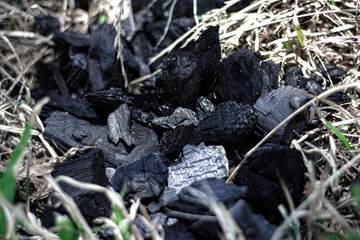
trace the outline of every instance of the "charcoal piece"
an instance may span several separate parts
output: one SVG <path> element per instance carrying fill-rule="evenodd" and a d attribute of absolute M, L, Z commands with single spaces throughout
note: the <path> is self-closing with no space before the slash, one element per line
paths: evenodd
<path fill-rule="evenodd" d="M 243 103 L 244 104 L 252 104 L 259 98 L 262 91 L 262 85 L 263 73 L 260 66 L 259 58 L 249 50 L 244 49 L 237 52 L 233 53 L 228 57 L 221 62 L 220 65 L 219 77 L 215 88 L 215 92 L 220 102 L 221 101 L 228 101 L 230 100 Z"/>
<path fill-rule="evenodd" d="M 283 190 L 279 182 L 279 177 L 281 177 L 285 183 L 295 203 L 298 204 L 305 184 L 305 175 L 306 169 L 300 152 L 294 149 L 290 149 L 289 147 L 280 145 L 268 144 L 260 148 L 248 158 L 234 178 L 234 183 L 240 186 L 248 186 L 248 192 L 246 198 L 247 202 L 251 204 L 255 209 L 256 211 L 265 215 L 270 214 L 278 216 L 279 214 L 277 206 L 281 204 L 287 205 L 287 201 Z"/>
<path fill-rule="evenodd" d="M 171 188 L 170 188 L 166 186 L 163 191 L 159 199 L 159 201 L 162 206 L 163 207 L 168 206 L 171 202 L 175 202 L 180 199 L 179 198 L 175 189 Z"/>
<path fill-rule="evenodd" d="M 59 59 L 52 64 L 52 68 L 53 78 L 61 94 L 66 97 L 70 97 L 70 91 L 63 76 L 61 72 L 60 67 Z"/>
<path fill-rule="evenodd" d="M 130 114 L 131 116 L 130 110 L 127 104 L 122 104 L 119 108 L 109 115 L 107 122 L 108 124 L 108 135 L 109 139 L 112 143 L 117 144 L 119 143 L 120 139 L 124 141 L 128 146 L 132 145 L 133 141 L 132 136 L 130 132 Z"/>
<path fill-rule="evenodd" d="M 239 141 L 243 139 L 250 133 L 253 132 L 256 122 L 256 114 L 253 107 L 248 105 L 243 105 L 239 103 L 232 101 L 227 101 L 219 104 L 215 110 L 211 115 L 200 122 L 198 126 L 194 131 L 193 135 L 190 141 L 191 144 L 199 144 L 200 142 L 204 142 L 207 144 L 225 144 Z"/>
<path fill-rule="evenodd" d="M 88 10 L 90 2 L 92 1 L 89 0 L 76 0 L 75 3 L 75 8 L 80 8 L 86 11 Z"/>
<path fill-rule="evenodd" d="M 334 93 L 327 97 L 327 100 L 331 101 L 339 105 L 342 104 L 348 103 L 352 101 L 351 100 L 349 96 L 345 93 L 341 92 L 337 92 L 335 93 Z"/>
<path fill-rule="evenodd" d="M 238 202 L 229 209 L 229 212 L 240 228 L 244 234 L 245 238 L 249 240 L 257 240 L 270 239 L 275 231 L 275 226 L 271 225 L 263 216 L 258 214 L 254 214 L 251 210 L 251 207 L 244 200 L 240 199 Z"/>
<path fill-rule="evenodd" d="M 87 183 L 91 183 L 106 187 L 108 182 L 108 181 L 105 175 L 105 159 L 102 151 L 95 149 L 78 158 L 62 163 L 55 164 L 52 176 L 55 177 L 62 175 L 68 176 L 76 180 Z M 109 217 L 111 210 L 109 201 L 104 194 L 80 189 L 76 187 L 71 186 L 64 183 L 60 183 L 61 188 L 70 196 L 74 199 L 85 219 L 89 222 L 95 218 L 100 216 Z M 53 194 L 52 199 L 53 203 L 57 202 L 57 198 Z"/>
<path fill-rule="evenodd" d="M 134 95 L 132 96 L 133 98 L 132 102 L 133 108 L 140 109 L 145 112 L 152 112 L 156 115 L 162 117 L 171 115 L 174 111 L 174 108 L 173 108 L 166 102 L 162 100 L 157 97 L 155 91 L 149 91 L 148 93 L 139 95 Z"/>
<path fill-rule="evenodd" d="M 173 188 L 178 192 L 183 188 L 191 184 L 196 181 L 207 178 L 220 178 L 227 177 L 229 173 L 228 161 L 226 155 L 224 148 L 221 146 L 206 146 L 203 142 L 199 146 L 187 145 L 183 148 L 183 155 L 180 163 L 169 167 L 168 187 Z"/>
<path fill-rule="evenodd" d="M 50 141 L 54 141 L 57 145 L 65 150 L 67 150 L 73 147 L 94 146 L 101 149 L 109 162 L 117 166 L 118 162 L 123 162 L 128 153 L 126 149 L 122 143 L 115 145 L 108 141 L 107 132 L 107 127 L 105 126 L 92 124 L 84 120 L 76 118 L 76 117 L 63 112 L 55 111 L 44 122 L 46 127 L 44 133 L 44 137 Z"/>
<path fill-rule="evenodd" d="M 215 111 L 215 107 L 214 106 L 209 99 L 206 98 L 202 96 L 200 96 L 197 101 L 196 106 L 196 114 L 198 118 L 200 121 L 207 117 L 211 115 L 211 113 Z"/>
<path fill-rule="evenodd" d="M 261 96 L 263 96 L 265 95 L 272 90 L 278 88 L 278 81 L 280 73 L 280 68 L 281 68 L 280 64 L 276 64 L 270 61 L 266 61 L 261 63 L 262 77 L 263 75 L 262 81 L 262 85 Z"/>
<path fill-rule="evenodd" d="M 152 0 L 132 0 L 131 3 L 132 9 L 134 13 L 136 13 L 146 8 L 147 6 L 151 1 Z"/>
<path fill-rule="evenodd" d="M 162 138 L 160 139 L 159 146 L 159 151 L 161 152 L 170 159 L 175 159 L 179 157 L 180 152 L 181 152 L 183 147 L 187 144 L 192 134 L 194 127 L 193 125 L 188 125 L 190 126 L 178 127 L 172 130 L 168 130 L 164 132 Z"/>
<path fill-rule="evenodd" d="M 90 56 L 88 60 L 89 72 L 89 80 L 91 84 L 93 93 L 94 92 L 97 91 L 99 91 L 105 88 L 106 79 L 104 77 L 101 68 L 100 64 L 100 60 L 96 58 L 91 58 Z"/>
<path fill-rule="evenodd" d="M 88 102 L 79 98 L 68 98 L 63 96 L 59 94 L 54 91 L 50 91 L 47 95 L 51 98 L 50 99 L 49 103 L 45 106 L 48 110 L 50 108 L 56 110 L 64 111 L 69 113 L 79 118 L 84 119 L 91 121 L 97 121 L 99 118 L 96 113 L 94 109 L 92 108 Z"/>
<path fill-rule="evenodd" d="M 58 19 L 52 16 L 41 13 L 41 14 L 38 15 L 34 17 L 35 23 L 34 21 L 33 27 L 35 30 L 39 32 L 39 34 L 46 36 L 56 31 L 59 31 L 60 27 L 60 23 L 59 23 Z"/>
<path fill-rule="evenodd" d="M 321 62 L 317 60 L 316 59 L 315 63 L 317 67 L 317 70 L 322 74 L 325 79 L 329 79 L 329 78 L 334 82 L 332 83 L 337 83 L 344 80 L 346 78 L 347 74 L 347 72 L 346 71 L 335 66 L 326 62 Z M 321 82 L 322 82 L 322 78 L 318 76 L 317 75 L 316 81 Z"/>
<path fill-rule="evenodd" d="M 307 100 L 307 96 L 305 92 L 299 89 L 287 86 L 283 86 L 278 89 L 273 90 L 263 97 L 259 98 L 254 106 L 258 117 L 257 124 L 258 129 L 265 134 L 269 132 L 290 115 L 294 112 L 300 107 L 305 104 Z M 275 143 L 282 143 L 289 144 L 293 137 L 293 132 L 301 133 L 303 129 L 305 124 L 304 117 L 304 112 L 303 112 L 286 123 L 273 134 L 270 140 Z"/>
<path fill-rule="evenodd" d="M 141 56 L 146 59 L 149 59 L 153 54 L 154 53 L 153 48 L 154 48 L 147 35 L 146 32 L 142 31 L 138 32 L 137 32 L 133 39 L 131 43 L 131 46 L 136 57 L 137 56 Z"/>
<path fill-rule="evenodd" d="M 111 185 L 116 191 L 120 191 L 124 182 L 126 185 L 126 196 L 130 197 L 135 194 L 142 199 L 145 199 L 159 196 L 165 186 L 168 173 L 168 167 L 163 163 L 164 159 L 164 156 L 158 153 L 152 153 L 143 157 L 139 160 L 127 166 L 122 167 L 118 167 L 114 175 L 111 180 Z"/>
<path fill-rule="evenodd" d="M 137 122 L 145 125 L 149 127 L 151 127 L 153 126 L 152 121 L 157 117 L 154 113 L 150 112 L 145 112 L 140 109 L 134 108 L 133 108 L 131 112 L 131 117 Z"/>
<path fill-rule="evenodd" d="M 297 88 L 304 90 L 306 90 L 306 83 L 311 79 L 305 78 L 300 67 L 294 66 L 295 67 L 291 67 L 286 74 L 285 80 L 285 85 Z"/>
<path fill-rule="evenodd" d="M 143 216 L 139 215 L 141 216 L 137 216 L 135 220 L 135 223 L 140 233 L 144 238 L 149 239 L 151 238 L 150 231 L 147 224 L 146 225 L 146 221 Z M 161 227 L 166 225 L 167 217 L 165 214 L 161 213 L 150 214 L 150 218 L 152 225 L 155 229 L 159 229 Z"/>
<path fill-rule="evenodd" d="M 87 58 L 86 54 L 81 52 L 77 52 L 73 47 L 69 47 L 68 51 L 64 51 L 60 58 L 60 63 L 62 74 L 64 77 L 67 85 L 70 90 L 75 91 L 79 89 L 84 87 L 87 83 L 88 78 L 87 65 Z"/>
<path fill-rule="evenodd" d="M 168 240 L 195 240 L 197 239 L 191 232 L 185 224 L 178 221 L 178 222 L 172 225 L 166 225 L 164 229 L 165 231 L 165 239 Z"/>
<path fill-rule="evenodd" d="M 125 39 L 128 42 L 132 42 L 139 34 L 140 33 L 144 33 L 143 30 L 145 24 L 154 22 L 153 16 L 150 12 L 146 10 L 143 10 L 138 12 L 133 15 L 133 24 L 135 25 L 132 25 L 132 20 L 130 17 L 121 22 L 121 25 L 122 35 Z M 145 43 L 149 42 L 148 37 L 146 37 Z M 138 56 L 138 52 L 134 50 L 134 47 L 133 49 L 136 56 L 137 54 Z M 134 8 L 134 5 L 131 6 Z M 138 45 L 136 44 L 136 46 L 140 46 Z"/>
<path fill-rule="evenodd" d="M 171 202 L 166 206 L 165 210 L 167 210 L 166 214 L 171 217 L 176 217 L 190 224 L 188 228 L 202 239 L 206 238 L 217 239 L 217 232 L 220 230 L 214 213 L 209 207 L 207 200 L 216 203 L 221 203 L 228 209 L 238 202 L 238 200 L 244 198 L 248 187 L 242 187 L 232 184 L 226 184 L 225 180 L 221 179 L 208 179 L 195 182 L 189 186 L 182 189 L 178 195 L 180 199 L 173 202 Z"/>
<path fill-rule="evenodd" d="M 84 34 L 67 30 L 68 31 L 60 32 L 54 32 L 54 36 L 53 36 L 52 40 L 58 44 L 64 46 L 72 46 L 78 49 L 88 49 L 90 45 L 90 41 L 88 37 Z"/>
<path fill-rule="evenodd" d="M 44 63 L 40 61 L 36 63 L 36 76 L 38 80 L 39 84 L 39 86 L 35 89 L 31 91 L 31 96 L 35 98 L 35 100 L 38 100 L 45 96 L 48 91 L 53 90 L 57 88 L 55 81 L 53 77 L 52 68 L 52 64 L 50 63 Z"/>
<path fill-rule="evenodd" d="M 165 117 L 161 117 L 155 118 L 152 120 L 152 124 L 168 129 L 174 129 L 177 127 L 181 126 L 198 125 L 199 122 L 196 116 L 196 113 L 191 110 L 184 108 L 180 107 L 176 108 L 172 115 Z"/>
<path fill-rule="evenodd" d="M 176 107 L 178 106 L 190 108 L 194 108 L 199 94 L 206 93 L 211 90 L 209 88 L 213 86 L 218 72 L 220 56 L 220 48 L 218 31 L 218 27 L 213 27 L 206 30 L 202 33 L 197 41 L 184 48 L 173 51 L 163 62 L 162 71 L 157 75 L 156 86 L 158 96 Z"/>
<path fill-rule="evenodd" d="M 306 86 L 305 87 L 307 91 L 315 95 L 318 95 L 323 92 L 323 90 L 320 84 L 313 80 L 310 80 L 306 82 Z"/>

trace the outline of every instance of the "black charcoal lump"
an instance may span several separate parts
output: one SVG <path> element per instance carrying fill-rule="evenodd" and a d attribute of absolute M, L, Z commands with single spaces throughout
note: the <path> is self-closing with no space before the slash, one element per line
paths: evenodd
<path fill-rule="evenodd" d="M 253 132 L 256 122 L 257 116 L 253 107 L 248 105 L 244 105 L 233 101 L 227 101 L 219 104 L 216 108 L 214 112 L 200 122 L 198 126 L 194 131 L 193 136 L 190 141 L 191 144 L 199 144 L 200 142 L 204 142 L 207 144 L 227 144 L 235 142 L 240 141 L 245 138 L 248 134 Z"/>
<path fill-rule="evenodd" d="M 183 149 L 181 162 L 175 165 L 169 167 L 168 187 L 173 188 L 178 192 L 183 188 L 198 180 L 209 178 L 222 178 L 227 177 L 229 173 L 229 169 L 228 162 L 224 148 L 221 146 L 207 146 L 203 143 L 199 144 L 201 145 L 196 146 L 190 145 L 186 145 Z"/>
<path fill-rule="evenodd" d="M 152 120 L 152 124 L 168 129 L 174 129 L 177 127 L 181 126 L 198 125 L 199 121 L 197 117 L 195 112 L 187 108 L 177 107 L 174 112 L 169 116 L 155 118 Z"/>
<path fill-rule="evenodd" d="M 156 83 L 157 93 L 159 97 L 167 101 L 176 107 L 181 106 L 181 107 L 194 108 L 196 101 L 201 93 L 205 93 L 209 91 L 209 87 L 212 86 L 215 81 L 219 66 L 220 54 L 220 45 L 219 40 L 218 27 L 213 27 L 204 31 L 196 42 L 193 43 L 184 48 L 176 50 L 170 53 L 168 57 L 163 61 L 163 65 L 160 72 L 157 77 Z"/>
<path fill-rule="evenodd" d="M 297 203 L 304 189 L 306 168 L 303 162 L 302 156 L 300 152 L 285 146 L 269 144 L 260 148 L 252 155 L 248 159 L 242 166 L 236 176 L 235 175 L 234 183 L 240 186 L 248 186 L 248 191 L 246 199 L 255 209 L 258 213 L 267 214 L 279 215 L 277 206 L 281 204 L 287 205 L 287 201 L 283 190 L 279 181 L 280 177 L 284 181 L 287 188 L 290 193 L 293 200 Z"/>
<path fill-rule="evenodd" d="M 260 66 L 260 62 L 258 57 L 250 51 L 244 49 L 237 52 L 233 53 L 227 58 L 221 62 L 220 67 L 219 77 L 215 88 L 215 92 L 220 102 L 221 101 L 230 101 L 230 100 L 243 103 L 244 104 L 252 104 L 260 97 L 262 90 L 262 83 L 263 73 Z"/>
<path fill-rule="evenodd" d="M 108 136 L 110 141 L 115 144 L 118 144 L 121 138 L 128 146 L 132 145 L 132 136 L 130 132 L 130 116 L 131 114 L 129 106 L 126 104 L 122 104 L 121 106 L 112 113 L 109 116 L 107 121 L 108 125 Z"/>
<path fill-rule="evenodd" d="M 111 180 L 111 186 L 117 191 L 121 191 L 123 184 L 126 184 L 126 194 L 127 196 L 135 194 L 142 199 L 150 198 L 154 197 L 158 197 L 161 193 L 166 184 L 168 173 L 168 168 L 163 162 L 167 161 L 165 157 L 161 154 L 157 153 L 153 153 L 146 155 L 139 160 L 127 166 L 118 167 L 114 175 Z"/>

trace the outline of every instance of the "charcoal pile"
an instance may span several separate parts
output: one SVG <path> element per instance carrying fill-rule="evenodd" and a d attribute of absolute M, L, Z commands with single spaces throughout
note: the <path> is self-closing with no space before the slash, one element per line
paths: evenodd
<path fill-rule="evenodd" d="M 282 127 L 242 165 L 231 184 L 225 182 L 231 172 L 248 150 L 286 118 L 299 109 L 309 100 L 309 93 L 317 95 L 323 91 L 318 79 L 306 79 L 298 68 L 290 69 L 286 75 L 283 86 L 279 86 L 280 66 L 271 62 L 262 62 L 260 53 L 242 49 L 221 60 L 218 27 L 208 27 L 197 40 L 180 49 L 176 49 L 152 65 L 148 65 L 148 59 L 167 46 L 194 24 L 192 18 L 192 0 L 189 4 L 177 5 L 173 22 L 164 40 L 158 45 L 155 40 L 160 38 L 166 22 L 164 1 L 156 1 L 149 11 L 139 10 L 150 1 L 134 1 L 135 29 L 130 29 L 129 20 L 125 20 L 121 39 L 126 72 L 129 79 L 134 79 L 160 69 L 156 76 L 145 81 L 140 94 L 134 94 L 125 87 L 125 79 L 121 71 L 114 40 L 117 34 L 114 28 L 106 23 L 89 26 L 90 36 L 68 31 L 59 32 L 55 19 L 39 16 L 36 26 L 41 34 L 53 33 L 59 55 L 52 63 L 38 63 L 39 87 L 32 92 L 35 97 L 49 96 L 51 100 L 41 115 L 45 125 L 44 137 L 60 152 L 65 152 L 73 147 L 93 146 L 93 150 L 75 155 L 70 161 L 56 164 L 52 176 L 67 175 L 81 181 L 111 187 L 118 192 L 126 185 L 125 201 L 128 207 L 136 194 L 147 208 L 151 219 L 165 229 L 165 239 L 217 239 L 222 230 L 214 211 L 208 202 L 222 203 L 248 239 L 270 239 L 281 218 L 278 208 L 279 204 L 288 205 L 281 182 L 284 182 L 295 204 L 299 204 L 304 189 L 306 168 L 301 153 L 289 146 L 292 139 L 300 136 L 305 128 L 313 126 L 317 119 L 308 117 L 312 109 L 306 109 Z M 74 198 L 86 220 L 93 226 L 93 219 L 100 216 L 109 217 L 111 210 L 109 202 L 104 195 L 62 185 L 63 189 Z M 200 13 L 223 5 L 225 1 L 198 1 Z M 56 212 L 65 213 L 64 209 L 56 208 L 57 199 L 54 195 L 44 221 L 49 223 Z M 136 223 L 144 237 L 148 237 L 151 230 L 138 218 Z M 334 80 L 342 78 L 345 73 L 326 65 L 334 75 Z M 328 98 L 333 101 L 348 101 L 345 95 L 335 95 Z M 243 8 L 249 1 L 242 1 L 237 9 Z"/>

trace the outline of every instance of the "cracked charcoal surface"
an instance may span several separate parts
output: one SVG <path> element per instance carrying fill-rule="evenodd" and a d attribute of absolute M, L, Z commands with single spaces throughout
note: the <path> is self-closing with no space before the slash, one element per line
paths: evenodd
<path fill-rule="evenodd" d="M 130 132 L 130 117 L 131 113 L 129 108 L 127 104 L 122 104 L 119 108 L 109 115 L 107 122 L 108 126 L 108 135 L 109 139 L 112 143 L 117 144 L 119 143 L 120 139 L 124 141 L 128 146 L 132 145 L 133 139 L 132 141 L 132 136 Z"/>
<path fill-rule="evenodd" d="M 196 113 L 197 117 L 200 121 L 207 117 L 211 115 L 211 113 L 215 111 L 215 107 L 214 106 L 210 100 L 202 96 L 200 96 L 197 101 L 196 106 Z"/>
<path fill-rule="evenodd" d="M 63 112 L 55 111 L 46 119 L 45 123 L 46 129 L 45 127 L 44 137 L 51 140 L 55 140 L 56 144 L 65 150 L 67 150 L 73 147 L 94 146 L 102 150 L 107 159 L 115 165 L 118 161 L 123 161 L 127 154 L 126 150 L 122 143 L 115 145 L 108 141 L 107 130 L 106 126 L 92 124 L 84 120 L 75 117 L 69 114 Z"/>
<path fill-rule="evenodd" d="M 215 88 L 215 92 L 220 102 L 221 101 L 228 101 L 230 100 L 247 104 L 252 104 L 259 98 L 262 91 L 262 84 L 263 74 L 260 65 L 259 58 L 252 53 L 251 51 L 247 50 L 240 50 L 240 51 L 233 53 L 227 58 L 223 60 L 220 64 L 220 68 L 219 77 L 217 84 Z"/>
<path fill-rule="evenodd" d="M 304 91 L 298 89 L 287 86 L 283 86 L 278 89 L 273 90 L 266 95 L 262 97 L 258 100 L 254 106 L 258 117 L 257 124 L 257 128 L 265 134 L 269 132 L 274 128 L 281 122 L 295 111 L 304 104 L 305 104 L 307 100 L 307 96 Z M 294 118 L 286 123 L 278 130 L 272 135 L 271 140 L 275 143 L 282 143 L 289 144 L 293 137 L 293 130 L 300 134 L 303 129 L 305 125 L 304 114 L 300 114 Z"/>
<path fill-rule="evenodd" d="M 219 66 L 220 54 L 220 48 L 218 31 L 218 27 L 213 27 L 204 31 L 196 42 L 193 43 L 184 48 L 172 51 L 169 55 L 163 62 L 162 71 L 157 75 L 156 86 L 158 96 L 175 106 L 194 108 L 197 99 L 200 93 L 206 93 L 213 84 L 215 80 Z"/>
<path fill-rule="evenodd" d="M 199 144 L 200 142 L 204 142 L 208 144 L 226 144 L 239 141 L 245 138 L 249 133 L 253 132 L 256 122 L 257 117 L 253 107 L 248 105 L 244 105 L 231 101 L 226 102 L 220 103 L 212 114 L 200 122 L 198 126 L 194 131 L 193 136 L 190 141 L 191 144 Z"/>
<path fill-rule="evenodd" d="M 169 167 L 168 187 L 173 188 L 178 192 L 183 188 L 198 180 L 209 178 L 220 178 L 227 177 L 229 173 L 228 161 L 226 155 L 224 148 L 221 146 L 206 146 L 202 143 L 199 146 L 187 145 L 183 148 L 183 156 L 180 163 Z"/>
<path fill-rule="evenodd" d="M 174 129 L 177 127 L 181 126 L 198 125 L 199 121 L 196 116 L 196 113 L 189 109 L 178 107 L 180 108 L 176 108 L 174 112 L 169 116 L 164 117 L 160 117 L 152 119 L 152 124 L 163 128 L 170 129 Z"/>
<path fill-rule="evenodd" d="M 166 184 L 166 180 L 168 175 L 168 170 L 167 166 L 163 162 L 167 161 L 163 155 L 158 153 L 152 153 L 143 157 L 139 160 L 127 166 L 122 167 L 118 167 L 114 175 L 111 180 L 111 185 L 116 191 L 120 191 L 124 182 L 126 183 L 126 196 L 129 197 L 135 194 L 142 199 L 150 198 L 159 196 Z"/>
<path fill-rule="evenodd" d="M 246 198 L 247 202 L 253 206 L 257 212 L 264 214 L 271 214 L 276 216 L 280 215 L 276 207 L 280 204 L 288 205 L 283 191 L 278 180 L 277 172 L 280 174 L 286 185 L 294 201 L 297 204 L 304 188 L 305 180 L 305 176 L 304 176 L 306 169 L 302 159 L 301 153 L 295 149 L 291 149 L 287 146 L 268 144 L 258 149 L 254 154 L 250 156 L 247 162 L 243 164 L 236 176 L 235 175 L 234 183 L 240 186 L 248 186 L 248 193 Z"/>
<path fill-rule="evenodd" d="M 191 137 L 194 129 L 194 125 L 188 125 L 190 126 L 178 127 L 172 130 L 166 130 L 160 140 L 159 145 L 159 151 L 166 155 L 170 160 L 178 158 L 180 153 L 185 145 L 187 144 Z"/>

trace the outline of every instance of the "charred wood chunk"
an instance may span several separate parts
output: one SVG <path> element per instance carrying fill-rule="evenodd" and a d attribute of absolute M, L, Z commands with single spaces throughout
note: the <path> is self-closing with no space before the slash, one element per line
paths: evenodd
<path fill-rule="evenodd" d="M 315 95 L 319 95 L 323 90 L 320 84 L 317 82 L 311 79 L 304 77 L 302 71 L 299 67 L 295 66 L 295 67 L 290 68 L 287 73 L 285 79 L 285 85 L 295 87 L 300 89 L 305 90 Z"/>
<path fill-rule="evenodd" d="M 158 153 L 152 153 L 143 157 L 139 160 L 127 166 L 122 167 L 118 167 L 114 175 L 111 180 L 111 185 L 116 191 L 120 191 L 123 185 L 126 184 L 126 195 L 129 196 L 135 194 L 142 199 L 145 199 L 159 196 L 165 186 L 168 173 L 168 168 L 163 162 L 167 161 L 163 155 Z"/>
<path fill-rule="evenodd" d="M 229 172 L 228 162 L 224 148 L 221 146 L 211 146 L 207 147 L 203 142 L 199 146 L 187 145 L 183 148 L 183 156 L 180 163 L 169 167 L 168 187 L 173 188 L 178 192 L 183 188 L 189 185 L 198 180 L 209 178 L 220 178 L 227 177 Z"/>
<path fill-rule="evenodd" d="M 240 51 L 233 53 L 227 58 L 223 60 L 220 64 L 220 68 L 219 77 L 217 84 L 215 88 L 215 92 L 217 96 L 220 101 L 228 101 L 230 100 L 243 103 L 244 104 L 252 104 L 259 98 L 262 91 L 262 85 L 263 73 L 260 66 L 259 58 L 252 53 L 251 51 L 247 50 L 240 50 Z"/>
<path fill-rule="evenodd" d="M 34 21 L 33 27 L 35 30 L 39 32 L 39 34 L 46 36 L 56 31 L 59 31 L 60 27 L 60 24 L 57 18 L 56 18 L 42 13 L 34 17 L 35 23 Z"/>
<path fill-rule="evenodd" d="M 131 113 L 129 108 L 127 104 L 122 104 L 119 108 L 109 115 L 107 122 L 108 124 L 108 136 L 110 141 L 115 144 L 118 144 L 121 138 L 128 146 L 132 145 L 133 141 L 132 136 L 130 132 L 130 117 Z"/>
<path fill-rule="evenodd" d="M 67 47 L 72 46 L 78 49 L 86 50 L 88 49 L 90 45 L 90 41 L 88 37 L 84 34 L 67 30 L 68 31 L 60 32 L 54 32 L 54 34 L 52 40 L 58 44 Z"/>
<path fill-rule="evenodd" d="M 199 121 L 196 116 L 196 113 L 189 109 L 178 107 L 170 116 L 154 118 L 152 121 L 152 124 L 163 128 L 170 129 L 174 129 L 177 127 L 181 126 L 198 125 Z"/>
<path fill-rule="evenodd" d="M 115 145 L 108 141 L 107 130 L 106 126 L 92 124 L 84 120 L 75 117 L 69 114 L 63 112 L 55 111 L 46 119 L 45 124 L 46 128 L 44 134 L 45 138 L 55 142 L 60 147 L 67 150 L 73 147 L 94 146 L 102 150 L 110 162 L 117 166 L 117 163 L 124 160 L 128 152 L 122 143 Z"/>
<path fill-rule="evenodd" d="M 325 79 L 329 79 L 329 78 L 334 82 L 332 83 L 337 83 L 344 80 L 346 78 L 347 74 L 347 72 L 346 71 L 335 66 L 331 64 L 325 62 L 321 62 L 317 60 L 318 61 L 315 61 L 318 71 L 322 74 Z M 321 77 L 317 76 L 316 81 L 320 82 L 322 79 Z"/>
<path fill-rule="evenodd" d="M 207 117 L 211 115 L 211 113 L 215 111 L 215 108 L 211 101 L 205 97 L 201 96 L 200 96 L 197 101 L 196 106 L 196 112 L 197 116 L 200 121 Z"/>
<path fill-rule="evenodd" d="M 280 184 L 279 179 L 283 180 L 292 197 L 296 204 L 298 203 L 304 187 L 305 181 L 305 175 L 306 169 L 300 152 L 285 146 L 269 144 L 260 148 L 252 155 L 248 159 L 243 165 L 235 177 L 234 183 L 241 186 L 248 186 L 248 193 L 246 199 L 255 209 L 256 211 L 265 215 L 279 216 L 278 205 L 282 204 L 287 205 L 285 194 Z"/>
<path fill-rule="evenodd" d="M 216 203 L 221 203 L 228 209 L 238 202 L 238 200 L 244 198 L 248 187 L 242 187 L 232 184 L 226 184 L 224 179 L 208 179 L 195 182 L 189 186 L 182 189 L 178 195 L 179 199 L 173 202 L 168 203 L 165 209 L 168 211 L 165 213 L 171 217 L 176 217 L 190 224 L 190 229 L 202 239 L 205 237 L 212 239 L 217 239 L 217 234 L 220 230 L 215 214 L 211 208 L 209 202 Z"/>
<path fill-rule="evenodd" d="M 158 74 L 156 82 L 157 94 L 163 99 L 169 102 L 176 107 L 178 106 L 190 108 L 194 108 L 197 99 L 200 93 L 205 93 L 210 91 L 209 87 L 212 87 L 217 75 L 220 57 L 220 48 L 218 31 L 218 27 L 214 27 L 203 32 L 197 41 L 182 49 L 174 50 L 163 62 L 162 71 Z"/>
<path fill-rule="evenodd" d="M 280 64 L 276 64 L 270 61 L 266 61 L 261 63 L 261 69 L 263 74 L 262 83 L 262 87 L 261 96 L 263 96 L 265 95 L 272 90 L 278 88 L 278 81 L 280 73 L 280 68 L 281 68 Z"/>
<path fill-rule="evenodd" d="M 257 127 L 264 133 L 268 133 L 280 123 L 304 104 L 305 104 L 307 100 L 307 96 L 304 91 L 299 89 L 286 86 L 269 92 L 266 96 L 262 97 L 258 100 L 254 106 L 258 117 L 257 123 Z M 286 123 L 280 128 L 272 135 L 271 140 L 275 143 L 282 143 L 289 144 L 293 137 L 293 133 L 294 131 L 300 134 L 303 129 L 305 125 L 305 118 L 303 113 L 295 117 Z"/>
<path fill-rule="evenodd" d="M 169 130 L 165 131 L 161 139 L 160 138 L 159 148 L 160 152 L 161 152 L 167 156 L 170 160 L 178 158 L 180 153 L 185 145 L 187 144 L 192 134 L 194 127 L 193 125 L 188 125 L 190 126 L 178 127 L 172 130 Z"/>
<path fill-rule="evenodd" d="M 62 163 L 55 164 L 52 176 L 55 177 L 62 175 L 68 176 L 81 182 L 97 184 L 104 187 L 108 185 L 108 181 L 105 175 L 105 159 L 101 150 L 95 149 L 78 158 Z M 64 191 L 72 197 L 73 197 L 80 210 L 88 222 L 89 222 L 95 218 L 101 216 L 108 217 L 111 211 L 110 204 L 105 195 L 101 193 L 92 192 L 68 185 L 64 183 L 60 183 L 60 185 Z M 52 198 L 53 203 L 58 201 L 54 194 Z"/>
<path fill-rule="evenodd" d="M 198 144 L 201 142 L 205 142 L 207 144 L 226 144 L 239 141 L 243 139 L 250 133 L 253 132 L 256 122 L 257 117 L 253 107 L 248 105 L 244 105 L 231 101 L 221 103 L 217 106 L 215 111 L 208 117 L 201 121 L 198 126 L 194 131 L 193 136 L 190 141 L 191 144 Z"/>

